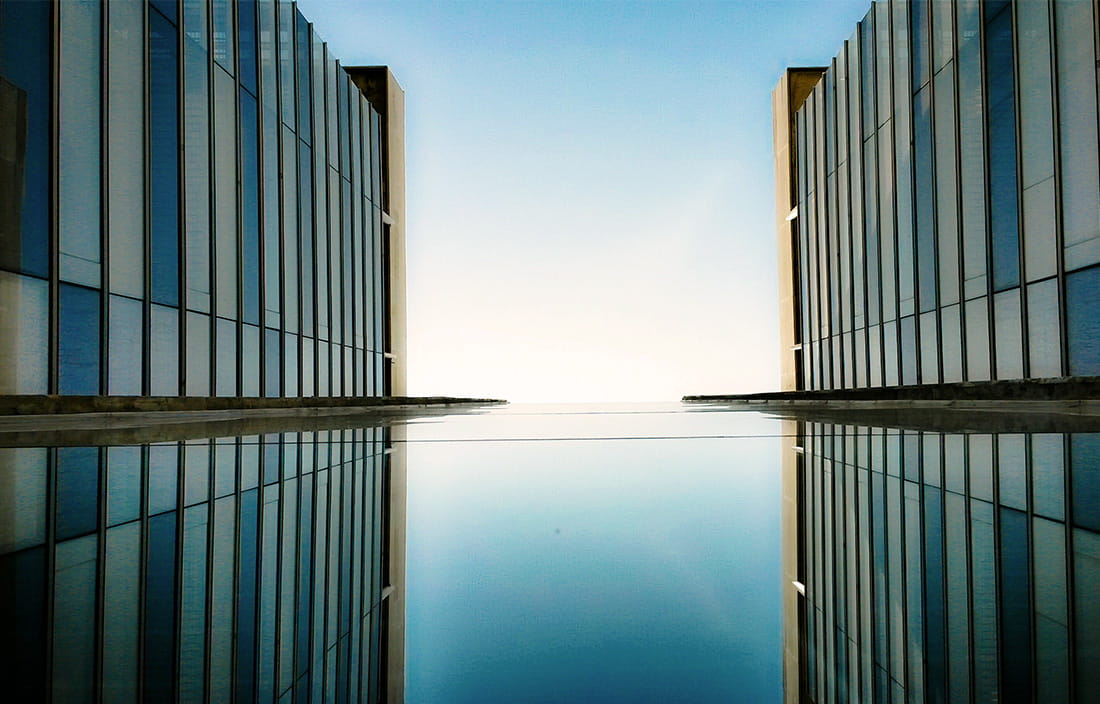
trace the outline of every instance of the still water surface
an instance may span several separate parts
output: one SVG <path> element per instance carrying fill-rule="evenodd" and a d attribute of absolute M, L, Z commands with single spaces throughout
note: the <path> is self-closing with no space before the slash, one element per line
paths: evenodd
<path fill-rule="evenodd" d="M 667 405 L 509 406 L 415 418 L 332 417 L 259 420 L 219 426 L 178 424 L 102 432 L 0 433 L 0 672 L 14 701 L 409 702 L 601 702 L 1094 701 L 1100 681 L 1100 423 L 1078 415 L 1042 419 L 1002 413 L 787 420 L 719 407 Z"/>

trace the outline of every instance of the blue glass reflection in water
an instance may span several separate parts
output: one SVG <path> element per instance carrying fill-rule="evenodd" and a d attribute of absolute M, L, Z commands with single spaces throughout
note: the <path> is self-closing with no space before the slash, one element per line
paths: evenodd
<path fill-rule="evenodd" d="M 145 576 L 144 677 L 144 702 L 162 702 L 171 700 L 173 691 L 175 670 L 174 643 L 176 600 L 175 588 L 176 516 L 175 511 L 151 517 L 148 522 L 148 557 Z"/>
<path fill-rule="evenodd" d="M 98 525 L 99 498 L 99 450 L 94 447 L 68 447 L 57 449 L 56 523 L 55 527 L 57 539 L 61 540 L 74 537 L 95 531 Z"/>

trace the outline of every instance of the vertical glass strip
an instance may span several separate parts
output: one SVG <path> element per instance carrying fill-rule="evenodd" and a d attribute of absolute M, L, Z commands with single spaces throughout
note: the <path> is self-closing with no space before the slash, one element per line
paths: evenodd
<path fill-rule="evenodd" d="M 986 34 L 987 87 L 989 92 L 987 98 L 988 111 L 990 219 L 992 230 L 993 285 L 996 292 L 1018 285 L 1020 280 L 1019 262 L 1018 183 L 1017 178 L 1015 56 L 1011 4 L 998 2 L 985 4 L 983 8 Z"/>
<path fill-rule="evenodd" d="M 54 573 L 53 636 L 52 640 L 53 660 L 52 700 L 58 702 L 94 701 L 95 692 L 96 610 L 96 580 L 98 564 L 97 552 L 98 536 L 90 535 L 81 538 L 59 543 L 55 552 Z"/>
<path fill-rule="evenodd" d="M 103 702 L 120 703 L 138 701 L 139 610 L 141 577 L 141 525 L 138 521 L 108 529 L 106 534 L 103 629 L 104 637 L 103 650 L 110 656 L 103 659 L 102 679 L 103 685 Z"/>
<path fill-rule="evenodd" d="M 238 70 L 238 77 L 243 89 L 247 90 L 253 96 L 257 96 L 257 43 L 256 4 L 255 0 L 237 0 L 238 34 L 239 43 Z"/>
<path fill-rule="evenodd" d="M 0 271 L 0 394 L 47 394 L 49 338 L 49 283 L 43 280 Z"/>
<path fill-rule="evenodd" d="M 59 288 L 60 308 L 58 351 L 59 358 L 58 382 L 60 394 L 87 395 L 97 395 L 100 391 L 100 293 L 94 290 L 62 283 Z"/>
<path fill-rule="evenodd" d="M 958 103 L 961 215 L 963 250 L 963 289 L 965 299 L 986 295 L 988 283 L 987 270 L 987 244 L 985 154 L 985 119 L 982 75 L 981 24 L 981 9 L 978 0 L 961 0 L 956 4 L 959 42 L 958 55 Z"/>
<path fill-rule="evenodd" d="M 112 395 L 137 396 L 142 394 L 143 344 L 143 306 L 141 302 L 127 297 L 111 295 L 108 302 L 108 393 Z"/>
<path fill-rule="evenodd" d="M 145 41 L 144 30 L 146 2 L 111 2 L 107 5 L 109 33 L 107 54 L 108 90 L 108 208 L 108 239 L 110 291 L 142 300 L 145 294 L 145 241 L 145 125 L 144 92 Z"/>
<path fill-rule="evenodd" d="M 188 309 L 209 313 L 211 309 L 210 261 L 210 164 L 209 141 L 210 137 L 207 12 L 207 3 L 203 0 L 183 0 L 184 44 L 183 58 L 184 106 L 184 217 L 186 252 L 186 300 Z"/>
<path fill-rule="evenodd" d="M 97 288 L 101 286 L 100 219 L 100 142 L 100 100 L 102 5 L 99 0 L 76 0 L 58 5 L 60 20 L 60 59 L 58 101 L 59 150 L 58 155 L 58 224 L 60 244 L 60 279 Z"/>
<path fill-rule="evenodd" d="M 259 143 L 257 100 L 243 88 L 240 92 L 241 178 L 241 217 L 243 233 L 242 301 L 243 307 L 241 318 L 245 323 L 256 325 L 260 323 L 260 261 Z"/>
<path fill-rule="evenodd" d="M 179 176 L 178 91 L 177 29 L 157 11 L 151 11 L 149 15 L 150 123 L 150 193 L 151 255 L 150 269 L 152 301 L 171 306 L 179 306 Z"/>
<path fill-rule="evenodd" d="M 282 150 L 282 244 L 283 260 L 284 328 L 292 333 L 298 331 L 300 299 L 298 261 L 298 217 L 297 202 L 298 190 L 297 167 L 297 141 L 293 132 L 285 125 L 282 130 L 283 135 Z"/>
<path fill-rule="evenodd" d="M 218 315 L 233 318 L 237 318 L 238 270 L 237 200 L 237 90 L 233 78 L 223 70 L 215 70 L 215 127 L 214 181 L 215 185 L 215 229 L 216 311 Z"/>

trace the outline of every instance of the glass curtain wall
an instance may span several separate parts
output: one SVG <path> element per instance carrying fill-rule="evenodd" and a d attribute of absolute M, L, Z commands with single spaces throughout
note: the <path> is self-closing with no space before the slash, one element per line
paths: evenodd
<path fill-rule="evenodd" d="M 1100 637 L 1095 628 L 1098 612 L 1093 594 L 1100 577 L 1100 520 L 1095 466 L 1100 439 L 1096 433 L 947 433 L 806 423 L 801 433 L 798 545 L 806 610 L 802 675 L 808 701 L 1027 701 L 1092 702 L 1098 684 Z"/>
<path fill-rule="evenodd" d="M 133 446 L 0 448 L 0 464 L 14 508 L 0 527 L 0 617 L 13 644 L 2 667 L 12 701 L 237 701 L 383 701 L 388 571 L 388 437 L 384 429 L 353 429 L 201 439 Z"/>
<path fill-rule="evenodd" d="M 800 271 L 795 273 L 801 291 L 804 377 L 807 389 L 830 389 L 1100 374 L 1100 170 L 1098 160 L 1096 5 L 1086 0 L 1020 2 L 964 0 L 883 0 L 874 5 L 797 113 Z"/>
<path fill-rule="evenodd" d="M 293 2 L 270 0 L 187 0 L 32 2 L 0 0 L 0 100 L 8 116 L 0 130 L 14 149 L 0 158 L 0 394 L 291 396 L 382 395 L 383 316 L 378 304 L 386 284 L 382 262 L 378 113 L 356 88 Z"/>

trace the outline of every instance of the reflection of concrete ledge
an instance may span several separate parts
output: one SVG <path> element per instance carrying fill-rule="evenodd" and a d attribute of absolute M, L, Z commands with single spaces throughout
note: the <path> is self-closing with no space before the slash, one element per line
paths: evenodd
<path fill-rule="evenodd" d="M 384 426 L 413 417 L 473 413 L 486 406 L 506 403 L 498 400 L 464 399 L 442 397 L 336 398 L 201 398 L 0 396 L 0 426 L 0 446 L 76 446 L 140 444 L 205 438 L 287 432 L 303 432 Z"/>

